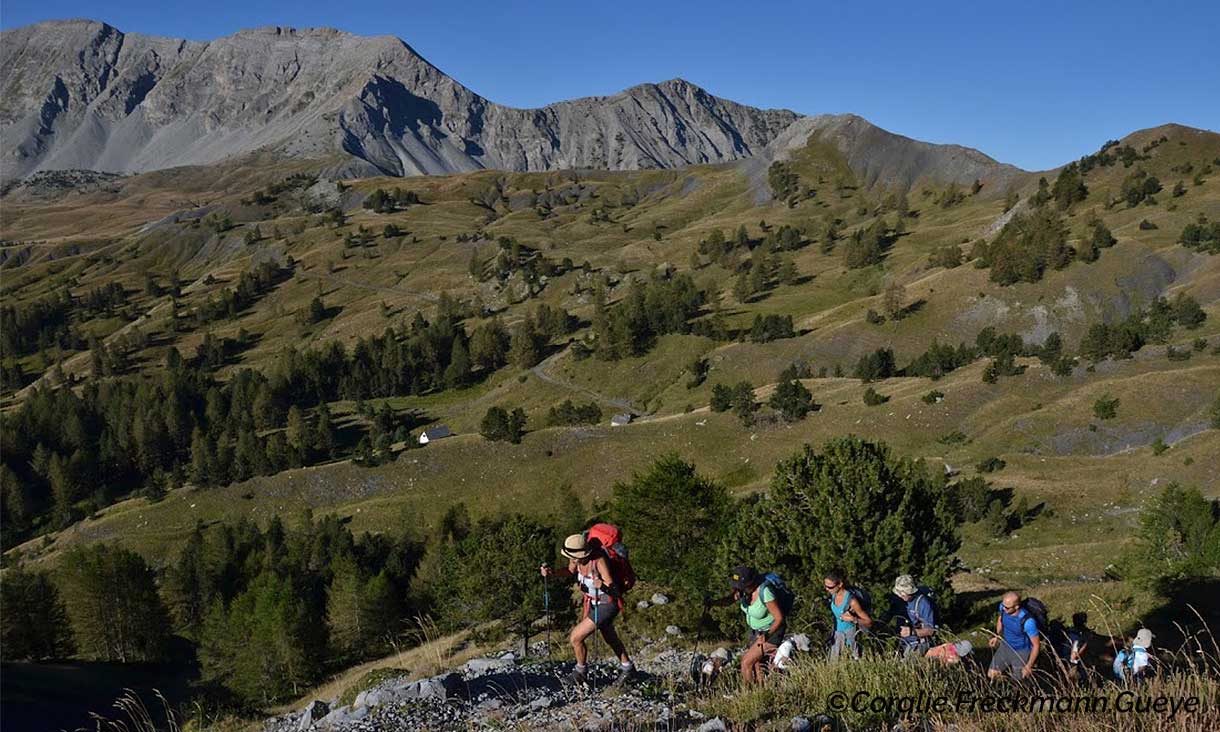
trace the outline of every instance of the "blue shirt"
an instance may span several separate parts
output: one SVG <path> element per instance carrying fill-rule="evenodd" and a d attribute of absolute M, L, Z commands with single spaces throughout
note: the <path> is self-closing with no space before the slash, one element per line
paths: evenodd
<path fill-rule="evenodd" d="M 999 606 L 999 610 L 1002 623 L 1003 639 L 1013 650 L 1022 651 L 1033 648 L 1031 639 L 1038 636 L 1037 624 L 1034 618 L 1022 607 L 1016 614 L 1005 613 L 1002 602 Z"/>
<path fill-rule="evenodd" d="M 901 642 L 910 645 L 917 645 L 921 639 L 917 637 L 913 631 L 917 628 L 936 628 L 935 604 L 922 588 L 909 601 L 903 602 L 900 597 L 895 596 L 895 600 L 902 605 L 906 616 L 912 629 L 912 633 L 905 637 L 900 637 Z"/>

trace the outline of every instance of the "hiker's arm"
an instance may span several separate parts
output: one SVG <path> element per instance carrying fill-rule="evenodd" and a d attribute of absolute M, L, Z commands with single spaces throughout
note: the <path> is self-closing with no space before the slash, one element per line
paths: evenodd
<path fill-rule="evenodd" d="M 595 586 L 600 588 L 613 586 L 614 582 L 614 578 L 608 561 L 603 557 L 595 559 L 597 576 L 595 578 Z"/>
<path fill-rule="evenodd" d="M 870 628 L 873 624 L 873 620 L 869 614 L 864 610 L 857 598 L 852 597 L 849 604 L 848 610 L 850 614 L 858 624 L 866 628 Z"/>
<path fill-rule="evenodd" d="M 772 625 L 768 628 L 767 636 L 780 629 L 784 621 L 784 614 L 779 604 L 776 600 L 773 599 L 765 603 L 773 619 Z"/>
<path fill-rule="evenodd" d="M 1035 635 L 1030 638 L 1032 646 L 1029 658 L 1022 671 L 1022 677 L 1029 677 L 1033 672 L 1034 666 L 1040 651 L 1040 647 L 1041 639 L 1039 635 Z"/>
<path fill-rule="evenodd" d="M 554 569 L 545 564 L 541 566 L 541 572 L 544 577 L 552 575 L 562 577 L 572 577 L 575 573 L 574 562 L 570 561 L 567 567 L 563 567 Z"/>
<path fill-rule="evenodd" d="M 988 639 L 988 643 L 991 648 L 997 648 L 1003 633 L 1002 620 L 1001 616 L 997 616 L 994 636 Z"/>

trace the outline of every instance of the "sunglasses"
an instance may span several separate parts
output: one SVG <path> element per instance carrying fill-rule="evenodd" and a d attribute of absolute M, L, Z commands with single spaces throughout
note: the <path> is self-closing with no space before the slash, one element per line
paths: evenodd
<path fill-rule="evenodd" d="M 824 589 L 827 591 L 833 591 L 837 589 L 841 586 L 841 583 L 836 583 L 832 584 L 824 584 Z"/>
<path fill-rule="evenodd" d="M 1020 605 L 1014 606 L 1003 605 L 1004 611 L 1011 614 L 1015 614 L 1020 610 Z"/>

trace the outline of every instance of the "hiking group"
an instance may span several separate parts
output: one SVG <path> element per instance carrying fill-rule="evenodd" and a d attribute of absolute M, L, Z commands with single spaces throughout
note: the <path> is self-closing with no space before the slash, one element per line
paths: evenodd
<path fill-rule="evenodd" d="M 859 659 L 863 638 L 890 635 L 896 639 L 897 654 L 905 660 L 924 658 L 945 664 L 957 664 L 974 652 L 970 641 L 938 642 L 939 611 L 933 591 L 906 573 L 895 578 L 884 623 L 875 619 L 871 594 L 864 588 L 851 584 L 842 569 L 832 569 L 822 577 L 832 629 L 825 648 L 829 660 Z M 624 596 L 637 583 L 619 528 L 600 522 L 582 533 L 566 537 L 561 552 L 569 560 L 565 568 L 540 567 L 543 577 L 568 577 L 578 585 L 584 598 L 579 620 L 568 635 L 577 662 L 568 680 L 581 685 L 588 681 L 588 640 L 600 634 L 619 660 L 618 684 L 633 678 L 635 667 L 613 624 L 624 608 Z M 1087 627 L 1087 613 L 1075 613 L 1070 627 L 1058 621 L 1048 622 L 1047 608 L 1041 601 L 1008 591 L 999 603 L 994 632 L 988 643 L 993 652 L 987 673 L 992 680 L 1006 675 L 1018 680 L 1030 677 L 1040 656 L 1055 655 L 1070 679 L 1083 682 L 1089 677 L 1085 660 L 1093 633 Z M 788 636 L 788 622 L 797 597 L 780 575 L 741 565 L 728 574 L 729 593 L 719 598 L 704 597 L 704 613 L 712 606 L 739 606 L 749 635 L 740 656 L 740 672 L 745 683 L 760 683 L 772 669 L 783 670 L 795 647 L 809 650 L 807 635 Z M 1136 681 L 1148 675 L 1152 668 L 1152 632 L 1141 628 L 1132 641 L 1117 652 L 1111 670 L 1118 681 Z M 726 654 L 700 661 L 691 672 L 707 681 L 729 660 Z"/>

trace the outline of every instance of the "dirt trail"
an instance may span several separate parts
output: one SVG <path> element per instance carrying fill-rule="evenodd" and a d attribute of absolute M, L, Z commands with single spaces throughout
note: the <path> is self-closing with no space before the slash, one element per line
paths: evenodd
<path fill-rule="evenodd" d="M 583 395 L 609 404 L 638 418 L 645 417 L 645 412 L 639 409 L 625 399 L 611 397 L 552 375 L 546 370 L 559 360 L 568 350 L 564 349 L 543 360 L 531 369 L 532 374 L 542 381 Z"/>

